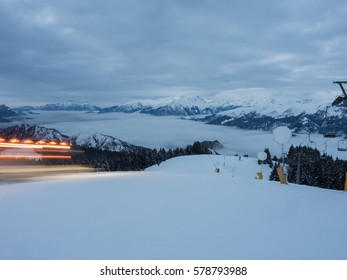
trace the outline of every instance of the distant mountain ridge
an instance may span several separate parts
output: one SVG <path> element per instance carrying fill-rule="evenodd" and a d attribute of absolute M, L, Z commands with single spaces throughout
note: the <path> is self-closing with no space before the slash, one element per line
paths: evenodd
<path fill-rule="evenodd" d="M 233 126 L 244 129 L 271 130 L 280 125 L 284 125 L 289 127 L 295 132 L 302 132 L 335 133 L 340 135 L 347 134 L 347 107 L 332 107 L 329 102 L 322 102 L 307 98 L 294 100 L 276 98 L 246 99 L 241 96 L 237 99 L 219 100 L 207 100 L 198 96 L 194 97 L 181 97 L 169 98 L 158 100 L 141 100 L 129 102 L 124 104 L 101 108 L 87 103 L 80 104 L 73 102 L 58 103 L 35 107 L 26 106 L 21 108 L 36 110 L 64 110 L 87 111 L 97 112 L 101 114 L 114 112 L 150 114 L 156 116 L 173 116 L 191 119 L 217 125 Z"/>
<path fill-rule="evenodd" d="M 0 130 L 0 135 L 2 138 L 9 139 L 15 138 L 19 140 L 25 140 L 29 139 L 35 141 L 43 140 L 44 141 L 56 141 L 60 142 L 65 141 L 69 141 L 69 137 L 60 133 L 59 131 L 53 128 L 49 128 L 43 127 L 36 125 L 20 124 L 22 125 L 17 125 L 13 126 Z"/>
<path fill-rule="evenodd" d="M 278 126 L 283 125 L 290 127 L 295 132 L 316 132 L 324 134 L 329 133 L 334 133 L 340 135 L 347 134 L 347 107 L 332 107 L 329 102 L 318 102 L 312 99 L 285 100 L 272 98 L 254 99 L 237 99 L 225 101 L 219 100 L 207 101 L 200 96 L 187 98 L 183 97 L 168 99 L 160 102 L 143 104 L 139 101 L 117 106 L 110 107 L 99 110 L 99 113 L 119 112 L 130 113 L 136 112 L 158 116 L 177 116 L 205 122 L 205 123 L 218 125 L 233 126 L 244 129 L 259 130 L 272 130 Z"/>
<path fill-rule="evenodd" d="M 70 138 L 70 142 L 75 145 L 84 148 L 93 148 L 115 152 L 126 151 L 132 151 L 136 150 L 137 146 L 128 143 L 117 138 L 99 133 L 95 133 L 91 135 L 84 133 L 80 133 L 76 135 L 71 137 Z"/>
<path fill-rule="evenodd" d="M 0 122 L 10 122 L 12 117 L 19 117 L 19 114 L 10 108 L 5 105 L 1 104 L 3 105 L 0 105 Z"/>
<path fill-rule="evenodd" d="M 66 101 L 68 102 L 56 103 L 49 104 L 38 106 L 25 106 L 17 107 L 16 110 L 21 111 L 44 110 L 42 111 L 95 111 L 100 110 L 100 107 L 95 106 L 88 103 L 81 103 L 73 101 Z"/>
<path fill-rule="evenodd" d="M 276 102 L 265 104 L 254 104 L 250 106 L 241 106 L 232 110 L 225 111 L 208 116 L 197 118 L 197 119 L 209 124 L 232 126 L 244 129 L 259 130 L 263 130 L 270 131 L 279 126 L 287 126 L 295 132 L 315 132 L 323 134 L 328 134 L 347 135 L 347 107 L 332 107 L 328 104 L 316 104 L 308 100 L 303 101 L 293 101 L 287 104 L 285 102 L 281 103 Z"/>
<path fill-rule="evenodd" d="M 97 149 L 115 152 L 122 152 L 120 151 L 132 152 L 138 149 L 139 147 L 128 143 L 117 138 L 110 136 L 98 133 L 91 134 L 79 133 L 74 136 L 68 136 L 61 133 L 57 130 L 53 128 L 48 128 L 36 125 L 21 124 L 13 126 L 0 130 L 0 137 L 7 139 L 15 138 L 19 140 L 29 140 L 37 141 L 41 140 L 46 141 L 69 142 L 75 146 L 83 148 L 95 148 Z"/>
<path fill-rule="evenodd" d="M 185 97 L 167 98 L 158 102 L 154 102 L 156 101 L 142 103 L 142 101 L 136 101 L 127 103 L 122 105 L 118 105 L 104 108 L 99 110 L 99 113 L 121 112 L 128 113 L 138 112 L 151 115 L 158 116 L 183 116 L 206 115 L 214 114 L 223 111 L 233 109 L 239 106 L 232 104 L 229 102 L 223 102 L 207 101 L 198 95 L 194 97 Z"/>

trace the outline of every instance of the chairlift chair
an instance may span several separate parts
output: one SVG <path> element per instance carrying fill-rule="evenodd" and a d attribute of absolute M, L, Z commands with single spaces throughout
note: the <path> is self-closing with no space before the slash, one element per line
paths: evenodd
<path fill-rule="evenodd" d="M 328 110 L 329 110 L 331 106 L 327 106 L 325 111 L 324 118 L 324 122 L 322 126 L 324 126 L 328 128 L 329 129 L 329 126 L 330 128 L 332 124 L 333 126 L 333 123 L 330 118 L 329 120 L 328 114 Z M 330 129 L 331 130 L 327 130 L 327 131 L 323 133 L 323 136 L 326 138 L 334 138 L 336 137 L 336 133 L 334 132 Z"/>
<path fill-rule="evenodd" d="M 340 151 L 347 151 L 347 141 L 345 140 L 340 140 L 339 139 L 338 144 L 337 150 Z"/>
<path fill-rule="evenodd" d="M 316 142 L 312 140 L 311 141 L 310 134 L 309 132 L 308 139 L 307 147 L 314 149 L 316 149 Z"/>
<path fill-rule="evenodd" d="M 321 159 L 323 159 L 327 158 L 327 142 L 325 142 L 321 145 L 324 145 L 324 150 L 323 148 L 320 152 L 321 156 L 320 155 Z"/>
<path fill-rule="evenodd" d="M 328 132 L 322 135 L 326 138 L 336 138 L 336 133 L 332 132 Z"/>
<path fill-rule="evenodd" d="M 345 89 L 342 84 L 343 84 L 347 83 L 347 81 L 335 81 L 332 83 L 338 84 L 340 87 L 342 91 L 342 95 L 336 97 L 334 101 L 332 102 L 332 106 L 339 106 L 344 105 L 347 100 L 347 94 Z"/>
<path fill-rule="evenodd" d="M 316 149 L 316 143 L 313 141 L 309 141 L 307 145 L 307 147 L 314 149 Z"/>

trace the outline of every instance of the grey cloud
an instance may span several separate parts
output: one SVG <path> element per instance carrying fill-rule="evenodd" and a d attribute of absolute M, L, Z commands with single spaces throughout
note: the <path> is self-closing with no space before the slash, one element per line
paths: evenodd
<path fill-rule="evenodd" d="M 208 1 L 161 1 L 157 0 L 141 1 L 137 0 L 125 1 L 76 1 L 4 0 L 0 5 L 0 76 L 8 82 L 0 84 L 0 92 L 10 92 L 15 104 L 15 98 L 25 99 L 25 92 L 36 95 L 35 101 L 43 103 L 58 99 L 84 98 L 91 102 L 112 103 L 134 98 L 142 98 L 172 94 L 215 94 L 240 88 L 263 88 L 273 92 L 301 93 L 312 94 L 318 91 L 330 90 L 332 79 L 347 77 L 344 66 L 346 59 L 345 48 L 347 44 L 345 18 L 347 7 L 344 1 L 302 0 L 274 1 L 230 1 L 226 0 Z"/>

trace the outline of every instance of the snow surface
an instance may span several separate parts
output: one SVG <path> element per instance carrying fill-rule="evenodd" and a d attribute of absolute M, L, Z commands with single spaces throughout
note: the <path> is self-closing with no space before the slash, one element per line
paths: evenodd
<path fill-rule="evenodd" d="M 102 150 L 106 150 L 115 152 L 119 152 L 125 150 L 126 150 L 126 148 L 120 140 L 111 136 L 107 136 L 99 133 L 89 134 L 83 133 L 79 133 L 73 137 L 73 142 L 80 146 L 97 148 Z"/>
<path fill-rule="evenodd" d="M 302 113 L 313 114 L 320 110 L 325 111 L 328 106 L 329 108 L 329 115 L 341 115 L 341 110 L 337 107 L 331 107 L 331 97 L 327 96 L 317 99 L 304 98 L 296 99 L 280 97 L 275 98 L 271 95 L 262 94 L 262 99 L 257 96 L 250 97 L 245 91 L 227 99 L 218 99 L 208 100 L 198 96 L 192 97 L 179 96 L 153 100 L 141 100 L 133 101 L 121 106 L 135 107 L 139 108 L 138 103 L 143 105 L 140 107 L 147 106 L 157 110 L 160 107 L 169 107 L 178 111 L 183 107 L 187 108 L 198 107 L 202 111 L 208 108 L 216 113 L 219 109 L 224 108 L 218 115 L 226 115 L 232 117 L 239 117 L 254 112 L 258 114 L 274 117 L 296 116 Z M 224 111 L 229 107 L 234 107 L 233 109 Z"/>
<path fill-rule="evenodd" d="M 326 110 L 326 107 L 330 105 L 329 101 L 325 103 L 320 102 L 310 99 L 297 99 L 299 100 L 288 99 L 262 98 L 262 99 L 238 100 L 233 100 L 233 105 L 241 106 L 232 110 L 224 111 L 217 114 L 221 115 L 233 117 L 239 117 L 250 113 L 255 112 L 260 115 L 264 115 L 273 117 L 278 118 L 287 116 L 296 116 L 302 113 L 310 114 L 314 114 L 319 110 Z M 338 109 L 334 108 L 330 110 L 330 115 L 337 115 L 341 113 Z"/>
<path fill-rule="evenodd" d="M 0 259 L 272 259 L 347 259 L 347 222 L 344 215 L 347 211 L 347 194 L 343 192 L 296 185 L 284 185 L 274 182 L 256 180 L 255 177 L 260 168 L 255 158 L 242 158 L 231 156 L 204 155 L 175 158 L 141 172 L 85 173 L 51 178 L 33 182 L 0 185 Z M 214 173 L 216 163 L 221 169 L 221 173 Z M 263 170 L 267 178 L 270 171 L 264 165 Z"/>

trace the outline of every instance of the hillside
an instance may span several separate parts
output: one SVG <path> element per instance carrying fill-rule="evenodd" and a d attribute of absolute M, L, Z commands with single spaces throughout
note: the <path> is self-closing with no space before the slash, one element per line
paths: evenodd
<path fill-rule="evenodd" d="M 87 173 L 54 177 L 41 181 L 18 184 L 1 185 L 0 208 L 0 259 L 272 259 L 347 259 L 347 243 L 345 235 L 347 227 L 340 214 L 347 212 L 347 197 L 344 192 L 320 189 L 292 184 L 285 186 L 275 182 L 254 180 L 259 167 L 255 159 L 232 157 L 202 156 L 191 156 L 173 159 L 142 172 Z M 220 174 L 214 173 L 214 165 L 218 161 L 222 167 Z M 265 174 L 270 171 L 264 167 Z"/>
<path fill-rule="evenodd" d="M 17 125 L 8 127 L 4 129 L 0 129 L 0 133 L 1 137 L 9 139 L 16 138 L 22 140 L 30 139 L 34 141 L 40 140 L 49 141 L 57 141 L 59 142 L 64 141 L 68 141 L 68 136 L 62 134 L 57 130 L 53 128 L 49 128 L 38 126 L 33 126 L 26 124 Z"/>
<path fill-rule="evenodd" d="M 0 105 L 0 123 L 4 123 L 9 122 L 17 117 L 19 117 L 19 114 L 5 105 L 1 104 L 3 105 Z"/>

